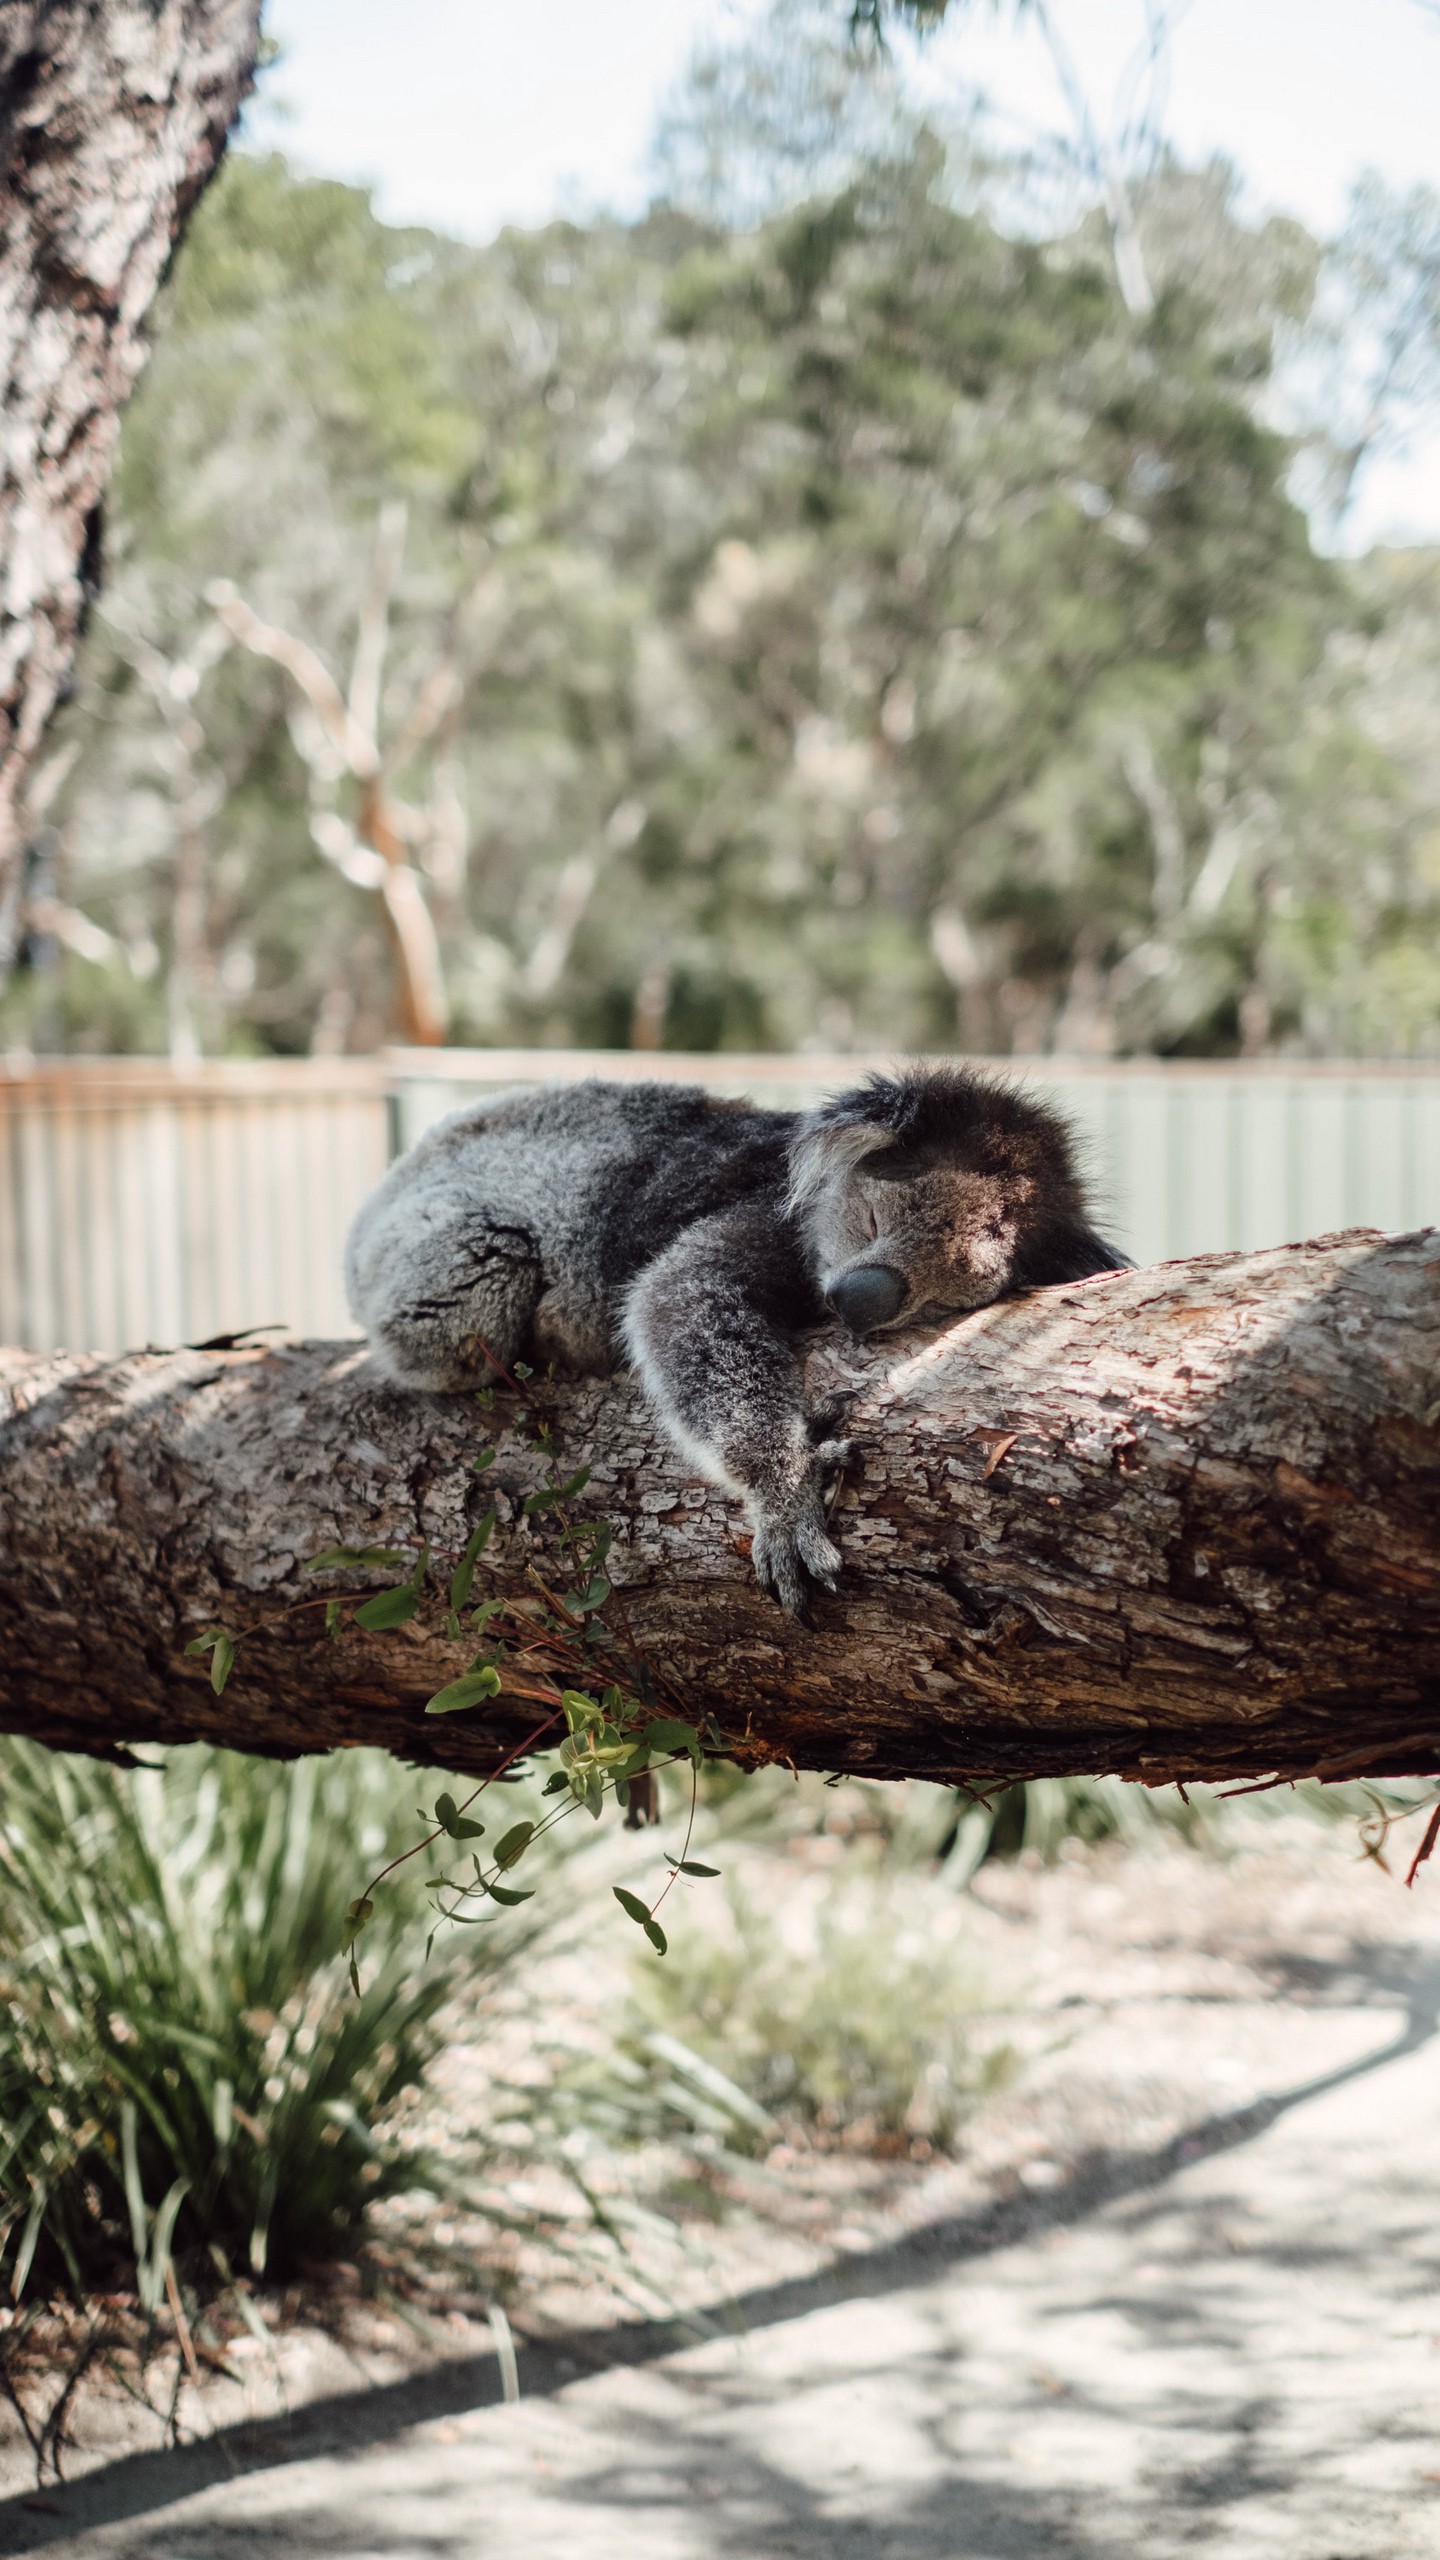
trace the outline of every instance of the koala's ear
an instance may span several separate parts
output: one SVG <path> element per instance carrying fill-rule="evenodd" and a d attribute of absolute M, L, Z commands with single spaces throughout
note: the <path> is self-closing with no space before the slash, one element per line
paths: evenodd
<path fill-rule="evenodd" d="M 1041 1287 L 1071 1283 L 1109 1271 L 1135 1268 L 1131 1258 L 1088 1227 L 1061 1230 L 1046 1238 L 1026 1262 L 1022 1286 Z"/>
<path fill-rule="evenodd" d="M 877 1097 L 868 1090 L 836 1098 L 801 1117 L 790 1145 L 789 1210 L 802 1214 L 830 1184 L 849 1175 L 864 1159 L 893 1144 L 893 1131 L 877 1108 Z"/>

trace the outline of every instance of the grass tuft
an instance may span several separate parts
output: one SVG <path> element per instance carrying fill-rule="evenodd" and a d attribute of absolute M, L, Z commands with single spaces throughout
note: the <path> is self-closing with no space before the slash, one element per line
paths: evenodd
<path fill-rule="evenodd" d="M 964 1908 L 943 1885 L 867 1863 L 850 1875 L 808 1880 L 786 1900 L 783 1929 L 763 1910 L 732 1894 L 726 1926 L 677 1932 L 665 1964 L 643 1959 L 634 1970 L 637 2023 L 626 2050 L 646 2071 L 652 2095 L 696 2131 L 722 2131 L 730 2149 L 759 2149 L 780 2134 L 886 2152 L 914 2142 L 940 2153 L 955 2149 L 968 2114 L 1008 2069 L 1008 2057 L 975 2028 L 989 2001 L 968 1948 Z"/>
<path fill-rule="evenodd" d="M 65 2285 L 79 2297 L 132 2286 L 148 2311 L 159 2307 L 173 2258 L 198 2277 L 286 2277 L 302 2263 L 344 2252 L 379 2199 L 454 2185 L 454 2167 L 431 2157 L 404 2119 L 444 2036 L 440 2013 L 456 1991 L 456 1957 L 463 1946 L 468 1969 L 510 1967 L 529 1942 L 524 1924 L 448 1942 L 422 1963 L 418 1911 L 406 1896 L 392 1895 L 367 1932 L 364 1990 L 353 1996 L 339 1949 L 359 1866 L 412 1834 L 413 1781 L 382 1756 L 358 1752 L 280 1766 L 201 1748 L 174 1752 L 161 1768 L 124 1771 L 10 1740 L 0 1744 L 0 2275 L 13 2298 Z"/>

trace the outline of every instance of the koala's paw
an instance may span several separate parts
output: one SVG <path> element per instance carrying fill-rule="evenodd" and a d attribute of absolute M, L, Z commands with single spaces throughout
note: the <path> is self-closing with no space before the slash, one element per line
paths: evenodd
<path fill-rule="evenodd" d="M 812 1478 L 798 1504 L 783 1517 L 767 1516 L 755 1524 L 751 1559 L 759 1585 L 797 1620 L 805 1620 L 811 1585 L 817 1583 L 833 1593 L 841 1562 L 840 1553 L 827 1532 L 819 1482 Z"/>
<path fill-rule="evenodd" d="M 813 1453 L 813 1463 L 821 1488 L 827 1497 L 831 1494 L 840 1477 L 858 1455 L 859 1443 L 852 1438 L 832 1437 L 817 1441 Z"/>
<path fill-rule="evenodd" d="M 817 1449 L 834 1438 L 840 1428 L 847 1420 L 860 1392 L 859 1388 L 840 1388 L 814 1400 L 808 1408 L 805 1419 L 807 1432 L 811 1445 Z"/>

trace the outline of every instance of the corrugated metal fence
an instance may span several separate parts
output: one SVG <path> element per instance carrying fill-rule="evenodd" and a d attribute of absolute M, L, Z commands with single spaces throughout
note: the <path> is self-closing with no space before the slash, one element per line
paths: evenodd
<path fill-rule="evenodd" d="M 0 1072 L 0 1340 L 39 1349 L 65 1347 L 113 1351 L 139 1344 L 187 1342 L 273 1320 L 291 1329 L 327 1335 L 352 1330 L 339 1273 L 348 1219 L 389 1161 L 388 1080 L 373 1062 L 218 1063 L 174 1071 L 159 1060 L 48 1061 Z"/>
<path fill-rule="evenodd" d="M 885 1060 L 530 1051 L 392 1052 L 372 1060 L 230 1063 L 175 1070 L 157 1060 L 0 1062 L 0 1340 L 31 1347 L 117 1350 L 139 1342 L 176 1343 L 273 1321 L 298 1334 L 351 1332 L 340 1275 L 344 1236 L 354 1210 L 394 1152 L 457 1103 L 518 1083 L 597 1074 L 690 1081 L 780 1107 L 803 1106 Z M 1067 1110 L 1080 1130 L 1105 1228 L 1142 1263 L 1213 1248 L 1262 1246 L 1358 1224 L 1399 1231 L 1440 1221 L 1440 1069 L 1350 1064 L 1169 1064 L 1014 1061 L 1008 1071 Z"/>

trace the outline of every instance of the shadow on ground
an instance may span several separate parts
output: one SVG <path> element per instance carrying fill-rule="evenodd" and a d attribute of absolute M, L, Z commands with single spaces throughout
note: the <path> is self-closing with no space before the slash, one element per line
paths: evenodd
<path fill-rule="evenodd" d="M 1404 2008 L 1402 2030 L 1368 2055 L 1235 2110 L 1203 2116 L 1162 2146 L 1096 2155 L 1079 2162 L 1064 2185 L 923 2226 L 890 2245 L 836 2261 L 814 2275 L 748 2291 L 715 2305 L 706 2320 L 619 2323 L 520 2350 L 521 2404 L 544 2402 L 578 2379 L 651 2366 L 707 2338 L 753 2337 L 839 2306 L 919 2295 L 954 2266 L 1085 2225 L 1103 2209 L 1133 2202 L 1149 2212 L 1176 2171 L 1244 2149 L 1299 2107 L 1362 2081 L 1430 2045 L 1440 2024 L 1440 1967 L 1366 1951 L 1363 1967 L 1297 1961 L 1293 1989 L 1321 2003 L 1343 1983 L 1345 2003 Z M 149 2518 L 216 2485 L 318 2459 L 366 2454 L 410 2430 L 481 2412 L 502 2398 L 498 2366 L 490 2356 L 453 2360 L 392 2385 L 315 2402 L 290 2415 L 240 2425 L 181 2448 L 126 2457 L 73 2483 L 0 2501 L 0 2554 L 22 2554 L 94 2529 Z M 617 2554 L 625 2545 L 625 2521 L 683 2499 L 705 2515 L 705 2551 L 718 2560 L 769 2560 L 769 2554 L 876 2551 L 874 2515 L 836 2518 L 831 2497 L 819 2502 L 792 2472 L 767 2461 L 754 2445 L 686 2438 L 682 2487 L 677 2477 L 677 2423 L 628 2406 L 613 2461 L 584 2467 L 586 2517 L 610 2511 Z M 985 2560 L 1088 2548 L 1082 2487 L 957 2475 L 953 2447 L 915 2442 L 914 2488 L 884 2523 L 885 2560 Z M 1266 2408 L 1231 2405 L 1222 2437 L 1197 2421 L 1190 2470 L 1169 2480 L 1202 2538 L 1206 2512 L 1277 2486 L 1256 2446 L 1266 2432 Z M 421 2490 L 407 2505 L 403 2538 L 391 2540 L 383 2512 L 366 2513 L 366 2560 L 393 2552 L 414 2560 L 473 2554 L 475 2518 L 458 2540 L 450 2499 Z M 1204 2309 L 1176 2263 L 1154 2270 L 1151 2290 L 1125 2285 L 1125 2316 L 1153 2346 L 1204 2320 Z M 256 2524 L 208 2514 L 202 2530 L 183 2520 L 147 2533 L 144 2550 L 162 2560 L 265 2548 Z M 1355 2236 L 1326 2223 L 1273 2253 L 1275 2268 L 1356 2254 Z M 295 2551 L 351 2555 L 354 2528 L 317 2512 L 296 2527 Z M 910 2426 L 925 2434 L 923 2368 L 932 2355 L 910 2307 L 904 2355 L 923 2383 Z M 885 2315 L 879 2310 L 860 2340 L 856 2382 L 885 2364 Z M 666 2391 L 724 2397 L 728 2383 L 671 2369 Z M 958 2342 L 937 2328 L 932 2356 L 954 2379 Z M 548 2491 L 559 2526 L 580 2486 L 557 2480 Z M 445 2449 L 427 2443 L 422 2475 L 445 2470 Z M 1060 2395 L 1082 2416 L 1085 2387 L 1070 2380 Z M 1200 2202 L 1198 2235 L 1227 2201 Z M 597 2560 L 602 2550 L 575 2516 L 574 2528 Z M 1083 2308 L 1104 2315 L 1103 2286 Z M 1041 2403 L 1052 2385 L 1043 2375 L 1032 2385 Z M 1271 2241 L 1257 2232 L 1257 2257 L 1265 2259 Z"/>

